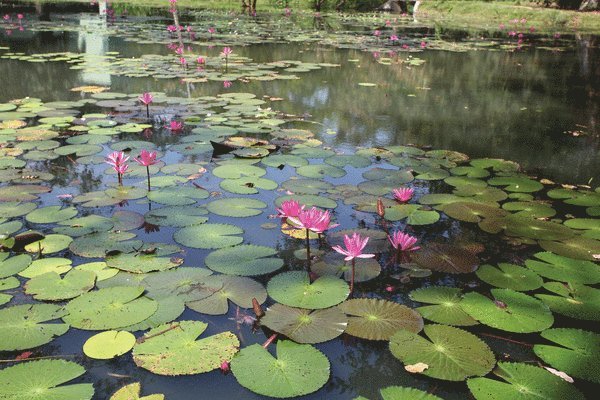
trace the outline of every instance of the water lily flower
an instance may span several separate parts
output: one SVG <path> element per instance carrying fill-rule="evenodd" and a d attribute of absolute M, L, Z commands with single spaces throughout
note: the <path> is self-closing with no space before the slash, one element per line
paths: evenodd
<path fill-rule="evenodd" d="M 227 373 L 230 371 L 230 366 L 229 362 L 225 361 L 223 361 L 220 366 L 220 370 L 224 373 L 226 374 Z"/>
<path fill-rule="evenodd" d="M 385 23 L 385 25 L 389 27 L 390 25 L 391 27 L 391 21 L 390 20 L 386 20 Z"/>
<path fill-rule="evenodd" d="M 187 61 L 185 57 L 181 57 L 180 56 L 179 61 L 182 66 L 186 66 L 187 65 Z"/>
<path fill-rule="evenodd" d="M 499 28 L 500 30 L 504 30 L 505 28 L 505 24 L 501 23 L 499 26 Z"/>
<path fill-rule="evenodd" d="M 209 26 L 208 31 L 210 35 L 211 40 L 212 38 L 212 37 L 216 30 L 214 29 L 216 28 L 210 27 Z"/>
<path fill-rule="evenodd" d="M 147 110 L 147 118 L 149 118 L 149 106 L 153 101 L 153 97 L 151 93 L 147 92 L 146 92 L 139 96 L 138 99 L 139 101 L 146 106 Z"/>
<path fill-rule="evenodd" d="M 388 239 L 394 248 L 399 251 L 415 251 L 421 248 L 418 246 L 413 246 L 417 243 L 417 238 L 405 233 L 401 231 L 395 231 L 392 235 L 388 235 Z"/>
<path fill-rule="evenodd" d="M 332 228 L 338 226 L 338 224 L 330 224 L 331 216 L 329 211 L 322 211 L 313 206 L 310 210 L 301 210 L 296 217 L 289 218 L 292 223 L 300 228 L 302 228 L 315 233 L 323 233 L 324 231 Z"/>
<path fill-rule="evenodd" d="M 224 47 L 220 55 L 222 56 L 220 57 L 225 57 L 226 67 L 226 71 L 228 67 L 228 58 L 233 52 L 231 48 L 229 47 Z"/>
<path fill-rule="evenodd" d="M 5 14 L 3 17 L 4 22 L 5 21 L 9 21 L 11 18 L 9 14 Z"/>
<path fill-rule="evenodd" d="M 173 33 L 177 31 L 177 27 L 174 25 L 168 25 L 167 27 L 167 31 L 171 33 Z"/>
<path fill-rule="evenodd" d="M 146 167 L 147 173 L 147 179 L 148 191 L 152 190 L 151 189 L 150 178 L 150 173 L 149 166 L 153 165 L 157 163 L 156 159 L 157 155 L 157 151 L 150 152 L 144 149 L 140 151 L 140 156 L 133 159 L 139 164 Z"/>
<path fill-rule="evenodd" d="M 408 202 L 412 197 L 414 193 L 414 191 L 412 188 L 408 188 L 402 187 L 403 188 L 393 189 L 393 195 L 395 199 L 399 202 L 404 203 Z"/>
<path fill-rule="evenodd" d="M 204 58 L 201 56 L 199 56 L 196 60 L 197 63 L 200 64 L 205 64 L 206 62 L 205 58 Z"/>
<path fill-rule="evenodd" d="M 427 44 L 425 41 L 423 41 L 420 43 L 420 47 L 423 49 L 426 48 Z"/>
<path fill-rule="evenodd" d="M 350 286 L 350 293 L 353 292 L 355 276 L 355 262 L 356 258 L 372 258 L 376 256 L 372 254 L 361 253 L 369 241 L 369 237 L 362 238 L 358 232 L 354 232 L 351 237 L 344 235 L 344 243 L 345 249 L 340 246 L 333 246 L 332 249 L 341 254 L 346 256 L 344 260 L 352 262 L 352 268 Z"/>
<path fill-rule="evenodd" d="M 381 35 L 381 31 L 379 30 L 375 30 L 373 33 L 374 36 L 379 37 Z"/>
<path fill-rule="evenodd" d="M 180 46 L 175 49 L 175 53 L 178 55 L 182 55 L 184 50 L 182 46 Z"/>
<path fill-rule="evenodd" d="M 280 208 L 275 208 L 278 213 L 277 217 L 282 218 L 294 218 L 298 217 L 299 213 L 304 210 L 305 206 L 300 204 L 298 201 L 292 199 L 288 200 L 282 202 Z"/>
<path fill-rule="evenodd" d="M 119 185 L 122 185 L 122 178 L 124 174 L 128 171 L 129 166 L 126 162 L 129 160 L 129 156 L 125 155 L 125 153 L 121 151 L 115 151 L 107 156 L 105 162 L 110 165 L 111 165 L 113 169 L 117 172 Z"/>
<path fill-rule="evenodd" d="M 390 41 L 398 41 L 399 39 L 397 35 L 391 35 L 390 37 Z"/>
<path fill-rule="evenodd" d="M 223 81 L 223 86 L 224 88 L 228 88 L 232 86 L 232 82 L 228 80 L 224 80 L 226 81 Z"/>
<path fill-rule="evenodd" d="M 182 130 L 184 125 L 183 123 L 179 121 L 171 120 L 168 127 L 166 128 L 174 132 Z"/>
<path fill-rule="evenodd" d="M 18 15 L 17 13 L 17 17 L 20 21 L 21 20 L 24 18 L 24 15 L 20 13 Z"/>
<path fill-rule="evenodd" d="M 286 7 L 285 10 L 285 16 L 288 17 L 290 16 L 292 12 L 290 8 L 288 7 Z"/>

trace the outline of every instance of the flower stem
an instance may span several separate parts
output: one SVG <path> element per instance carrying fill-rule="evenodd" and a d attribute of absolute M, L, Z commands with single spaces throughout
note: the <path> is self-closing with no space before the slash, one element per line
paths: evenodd
<path fill-rule="evenodd" d="M 311 264 L 311 259 L 310 246 L 309 229 L 306 229 L 306 245 L 307 261 L 308 269 L 310 272 Z"/>
<path fill-rule="evenodd" d="M 119 186 L 122 186 L 122 175 L 121 173 L 117 173 L 118 175 L 118 182 Z"/>
<path fill-rule="evenodd" d="M 150 176 L 149 166 L 146 166 L 147 172 L 147 179 L 148 191 L 151 191 Z"/>
<path fill-rule="evenodd" d="M 149 118 L 149 104 L 146 104 L 147 114 L 147 118 Z"/>
<path fill-rule="evenodd" d="M 352 295 L 354 287 L 355 273 L 355 260 L 353 257 L 352 262 L 351 278 L 350 287 L 350 295 Z"/>

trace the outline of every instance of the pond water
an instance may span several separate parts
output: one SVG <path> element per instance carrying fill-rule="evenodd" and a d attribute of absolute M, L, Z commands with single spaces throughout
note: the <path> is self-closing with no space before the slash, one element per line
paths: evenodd
<path fill-rule="evenodd" d="M 475 38 L 464 32 L 444 32 L 405 18 L 385 26 L 385 16 L 314 17 L 310 15 L 248 17 L 221 13 L 185 12 L 179 17 L 194 33 L 168 34 L 165 10 L 148 17 L 109 18 L 95 14 L 96 6 L 77 10 L 49 5 L 34 7 L 10 4 L 0 9 L 11 17 L 0 26 L 0 183 L 0 228 L 4 253 L 0 255 L 0 310 L 0 359 L 11 360 L 23 353 L 80 363 L 86 371 L 53 383 L 94 383 L 94 399 L 107 399 L 126 383 L 141 382 L 142 394 L 163 393 L 166 399 L 260 399 L 272 376 L 292 379 L 284 386 L 305 388 L 306 399 L 380 399 L 379 389 L 394 385 L 420 389 L 445 399 L 484 398 L 497 376 L 490 372 L 495 362 L 520 362 L 518 383 L 536 390 L 553 387 L 547 398 L 575 398 L 592 394 L 600 380 L 597 370 L 585 372 L 584 364 L 599 362 L 600 272 L 595 261 L 600 255 L 600 191 L 595 189 L 599 177 L 600 43 L 596 37 L 527 35 L 523 45 L 508 37 Z M 311 390 L 312 383 L 328 376 L 319 357 L 288 361 L 308 364 L 314 375 L 278 364 L 282 375 L 257 364 L 255 377 L 242 361 L 245 348 L 265 342 L 274 331 L 284 332 L 299 342 L 312 343 L 328 360 L 330 377 Z M 322 289 L 309 289 L 300 278 L 306 267 L 304 230 L 282 229 L 274 208 L 287 198 L 331 210 L 338 226 L 312 241 L 311 281 L 323 276 Z M 382 300 L 349 300 L 343 256 L 330 250 L 344 235 L 357 229 L 371 239 L 365 250 L 377 258 L 357 264 L 358 280 L 352 297 Z M 108 360 L 92 359 L 81 352 L 85 342 L 97 332 L 112 329 L 133 331 L 138 340 L 133 352 Z M 146 168 L 131 164 L 121 188 L 104 159 L 111 151 L 125 151 L 133 159 L 143 149 L 158 151 L 159 163 L 150 167 L 152 192 L 146 190 Z M 438 303 L 437 309 L 420 308 L 434 351 L 450 355 L 431 358 L 424 374 L 407 372 L 404 367 L 419 361 L 413 336 L 394 335 L 389 326 L 421 331 L 422 319 L 413 309 Z M 14 306 L 35 303 L 55 304 L 56 309 L 40 320 L 72 325 L 56 335 L 42 333 L 49 327 L 15 323 L 32 316 Z M 237 154 L 213 154 L 210 141 L 224 141 L 234 135 L 270 141 L 278 148 L 247 146 Z M 385 235 L 399 228 L 417 237 L 420 249 L 397 258 Z M 171 321 L 201 321 L 209 325 L 199 338 L 218 337 L 195 348 L 194 337 L 169 336 L 181 328 Z M 269 327 L 249 323 L 251 297 L 261 299 Z M 329 311 L 321 317 L 290 317 L 295 311 L 272 306 L 277 304 Z M 20 250 L 23 234 L 14 245 L 10 239 L 31 229 L 47 237 Z M 415 190 L 409 204 L 394 202 L 391 191 L 403 185 Z M 147 296 L 111 293 L 107 287 L 140 287 L 146 288 Z M 242 350 L 232 363 L 233 373 L 222 374 L 217 367 L 230 359 L 237 339 Z M 575 377 L 571 386 L 538 367 L 550 366 Z M 178 350 L 143 348 L 164 335 Z M 539 345 L 582 347 L 559 357 Z M 136 98 L 146 91 L 155 98 L 148 111 Z M 77 272 L 77 282 L 57 283 L 57 274 Z M 76 265 L 106 261 L 89 267 L 97 271 L 86 277 Z M 384 198 L 385 217 L 377 216 L 377 198 Z M 288 342 L 281 333 L 269 350 Z M 231 59 L 219 55 L 225 46 L 233 48 Z M 170 129 L 171 120 L 185 123 L 182 129 Z M 575 346 L 564 338 L 584 336 Z M 381 39 L 371 35 L 376 28 L 384 32 Z M 174 54 L 182 40 L 183 55 Z M 147 329 L 161 325 L 141 340 Z M 454 366 L 450 359 L 467 358 Z"/>

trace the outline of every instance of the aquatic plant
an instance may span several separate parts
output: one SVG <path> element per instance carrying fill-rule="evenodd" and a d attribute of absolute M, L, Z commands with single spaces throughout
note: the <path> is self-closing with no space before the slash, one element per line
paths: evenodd
<path fill-rule="evenodd" d="M 347 235 L 344 235 L 344 241 L 345 249 L 340 246 L 333 246 L 332 249 L 341 254 L 345 255 L 345 261 L 351 261 L 352 265 L 351 281 L 350 286 L 350 294 L 353 294 L 355 275 L 355 268 L 356 258 L 372 258 L 376 256 L 373 254 L 361 253 L 369 241 L 369 237 L 362 238 L 357 232 L 354 232 L 351 237 Z"/>
<path fill-rule="evenodd" d="M 141 150 L 139 158 L 133 158 L 139 165 L 146 167 L 147 175 L 147 179 L 148 191 L 152 190 L 151 189 L 150 176 L 150 171 L 149 166 L 156 164 L 157 151 L 150 152 L 144 149 L 145 150 Z"/>
<path fill-rule="evenodd" d="M 413 197 L 414 193 L 414 189 L 410 188 L 402 187 L 403 188 L 393 189 L 393 193 L 394 199 L 401 203 L 405 203 L 409 201 Z"/>
<path fill-rule="evenodd" d="M 152 103 L 154 99 L 152 94 L 148 92 L 146 92 L 139 96 L 138 98 L 142 104 L 146 105 L 147 117 L 148 118 L 150 117 L 149 112 L 149 105 Z"/>
<path fill-rule="evenodd" d="M 229 56 L 233 53 L 232 49 L 229 47 L 224 47 L 221 53 L 220 52 L 220 56 L 225 58 L 225 69 L 227 72 L 228 66 L 228 60 Z"/>
<path fill-rule="evenodd" d="M 115 151 L 107 156 L 105 160 L 106 163 L 112 166 L 113 169 L 117 172 L 119 185 L 122 185 L 122 179 L 124 174 L 128 171 L 129 167 L 127 163 L 129 159 L 129 156 L 125 155 L 125 153 L 121 151 Z"/>
<path fill-rule="evenodd" d="M 339 225 L 337 224 L 331 224 L 331 216 L 328 210 L 322 211 L 315 207 L 308 210 L 303 209 L 298 212 L 298 216 L 287 218 L 295 226 L 306 230 L 306 251 L 308 268 L 310 269 L 311 262 L 310 247 L 310 232 L 321 234 L 327 230 Z"/>

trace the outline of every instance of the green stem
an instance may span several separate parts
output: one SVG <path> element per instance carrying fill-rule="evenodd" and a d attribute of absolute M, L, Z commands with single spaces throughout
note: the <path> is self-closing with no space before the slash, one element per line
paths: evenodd
<path fill-rule="evenodd" d="M 149 104 L 146 104 L 147 112 L 147 118 L 149 118 Z"/>
<path fill-rule="evenodd" d="M 353 257 L 352 262 L 351 280 L 350 285 L 350 295 L 352 295 L 354 289 L 355 271 L 355 260 Z"/>
<path fill-rule="evenodd" d="M 149 166 L 146 166 L 147 172 L 147 179 L 148 191 L 151 191 L 150 176 Z"/>
<path fill-rule="evenodd" d="M 310 246 L 309 229 L 306 229 L 306 243 L 307 257 L 307 261 L 308 269 L 310 272 L 311 264 L 311 259 Z"/>

